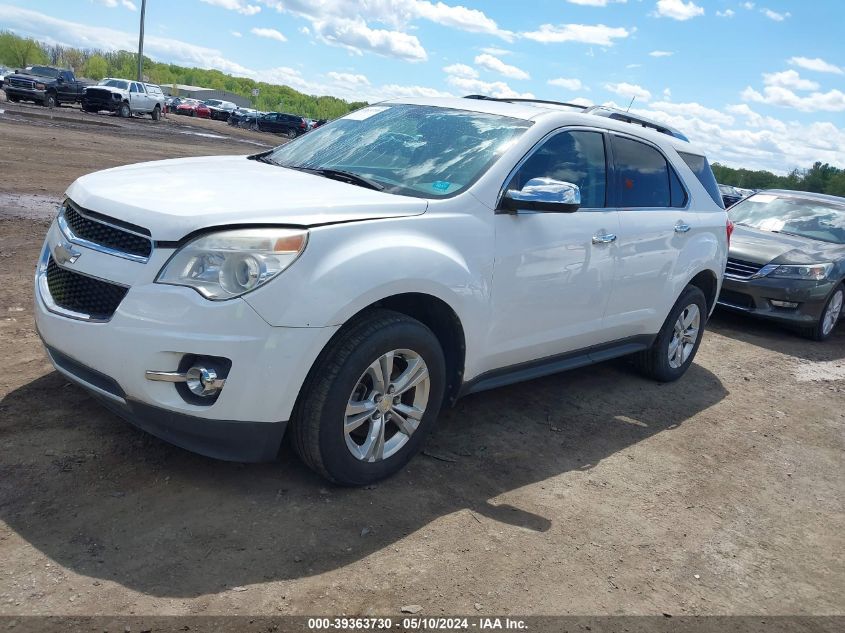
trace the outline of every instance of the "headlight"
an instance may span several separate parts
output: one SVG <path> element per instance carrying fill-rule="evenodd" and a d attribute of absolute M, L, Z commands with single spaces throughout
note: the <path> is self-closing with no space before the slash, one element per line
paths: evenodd
<path fill-rule="evenodd" d="M 833 263 L 824 263 L 820 264 L 796 265 L 779 265 L 771 264 L 764 267 L 770 270 L 764 275 L 771 278 L 793 279 L 816 280 L 816 281 L 825 279 L 833 267 Z"/>
<path fill-rule="evenodd" d="M 308 236 L 307 230 L 262 228 L 223 231 L 206 235 L 196 239 L 179 249 L 163 268 L 156 279 L 158 283 L 192 287 L 209 300 L 225 300 L 240 296 L 264 284 L 290 266 L 304 250 Z"/>

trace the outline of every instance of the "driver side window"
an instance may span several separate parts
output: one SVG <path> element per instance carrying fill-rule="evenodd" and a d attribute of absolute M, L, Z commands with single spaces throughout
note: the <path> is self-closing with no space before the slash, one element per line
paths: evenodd
<path fill-rule="evenodd" d="M 603 135 L 599 132 L 579 131 L 567 131 L 555 135 L 534 151 L 514 176 L 507 189 L 520 190 L 532 178 L 549 178 L 578 185 L 581 193 L 581 208 L 601 208 L 606 207 L 607 170 Z"/>

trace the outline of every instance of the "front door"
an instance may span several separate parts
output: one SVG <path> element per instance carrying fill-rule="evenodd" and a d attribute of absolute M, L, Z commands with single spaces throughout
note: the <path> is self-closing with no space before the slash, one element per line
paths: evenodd
<path fill-rule="evenodd" d="M 556 132 L 540 143 L 517 171 L 506 188 L 519 190 L 531 178 L 545 177 L 578 185 L 581 192 L 581 209 L 568 213 L 538 212 L 498 213 L 495 218 L 495 256 L 492 297 L 492 318 L 488 346 L 490 369 L 509 366 L 585 348 L 606 340 L 603 330 L 603 316 L 613 287 L 618 211 L 607 207 L 607 165 L 604 133 L 581 129 Z"/>

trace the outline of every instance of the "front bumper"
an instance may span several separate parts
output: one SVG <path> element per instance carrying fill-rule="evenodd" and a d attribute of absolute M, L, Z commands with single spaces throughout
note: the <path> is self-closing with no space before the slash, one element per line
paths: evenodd
<path fill-rule="evenodd" d="M 252 462 L 274 456 L 304 380 L 318 354 L 338 328 L 291 328 L 270 326 L 243 299 L 215 302 L 206 300 L 190 288 L 154 284 L 155 274 L 170 254 L 157 249 L 148 263 L 130 262 L 76 244 L 75 248 L 83 253 L 75 264 L 64 264 L 71 271 L 91 275 L 99 271 L 130 288 L 112 316 L 105 322 L 84 321 L 57 313 L 36 277 L 35 316 L 37 329 L 57 370 L 98 397 L 108 407 L 134 424 L 170 442 L 212 457 Z M 145 371 L 176 371 L 185 355 L 203 355 L 227 358 L 232 362 L 225 385 L 211 405 L 200 405 L 185 401 L 173 383 L 147 380 Z M 52 252 L 63 238 L 54 222 L 44 247 Z"/>
<path fill-rule="evenodd" d="M 83 96 L 82 101 L 82 107 L 85 109 L 114 112 L 118 111 L 122 104 L 121 100 L 108 99 L 102 98 L 94 98 Z"/>
<path fill-rule="evenodd" d="M 45 100 L 46 92 L 45 90 L 28 89 L 9 85 L 4 83 L 4 90 L 7 97 L 15 97 L 21 100 L 27 101 L 42 102 Z"/>
<path fill-rule="evenodd" d="M 764 277 L 746 280 L 735 279 L 725 276 L 717 305 L 733 310 L 798 326 L 811 326 L 816 324 L 821 316 L 828 297 L 838 283 L 829 279 L 819 281 L 780 279 Z M 797 303 L 797 307 L 791 308 L 779 307 L 773 304 L 772 300 Z"/>

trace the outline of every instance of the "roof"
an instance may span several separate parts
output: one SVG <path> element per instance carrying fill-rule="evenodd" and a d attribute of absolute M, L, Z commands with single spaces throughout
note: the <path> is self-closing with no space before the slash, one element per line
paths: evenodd
<path fill-rule="evenodd" d="M 845 205 L 845 197 L 836 196 L 827 194 L 795 190 L 771 189 L 758 191 L 757 193 L 784 195 L 792 197 L 831 203 L 841 205 Z"/>
<path fill-rule="evenodd" d="M 636 134 L 659 145 L 670 145 L 678 151 L 703 155 L 704 152 L 692 145 L 683 134 L 674 129 L 638 116 L 625 114 L 622 120 L 609 114 L 620 112 L 603 106 L 589 107 L 572 104 L 527 100 L 506 101 L 495 99 L 444 97 L 392 98 L 381 103 L 396 103 L 458 109 L 510 117 L 528 121 L 557 120 L 560 125 L 582 125 L 586 127 L 599 127 L 624 133 L 632 133 L 631 125 L 636 125 Z M 649 122 L 649 127 L 643 127 L 641 122 Z M 601 121 L 596 121 L 597 115 L 602 117 Z M 632 119 L 631 123 L 624 119 Z"/>

